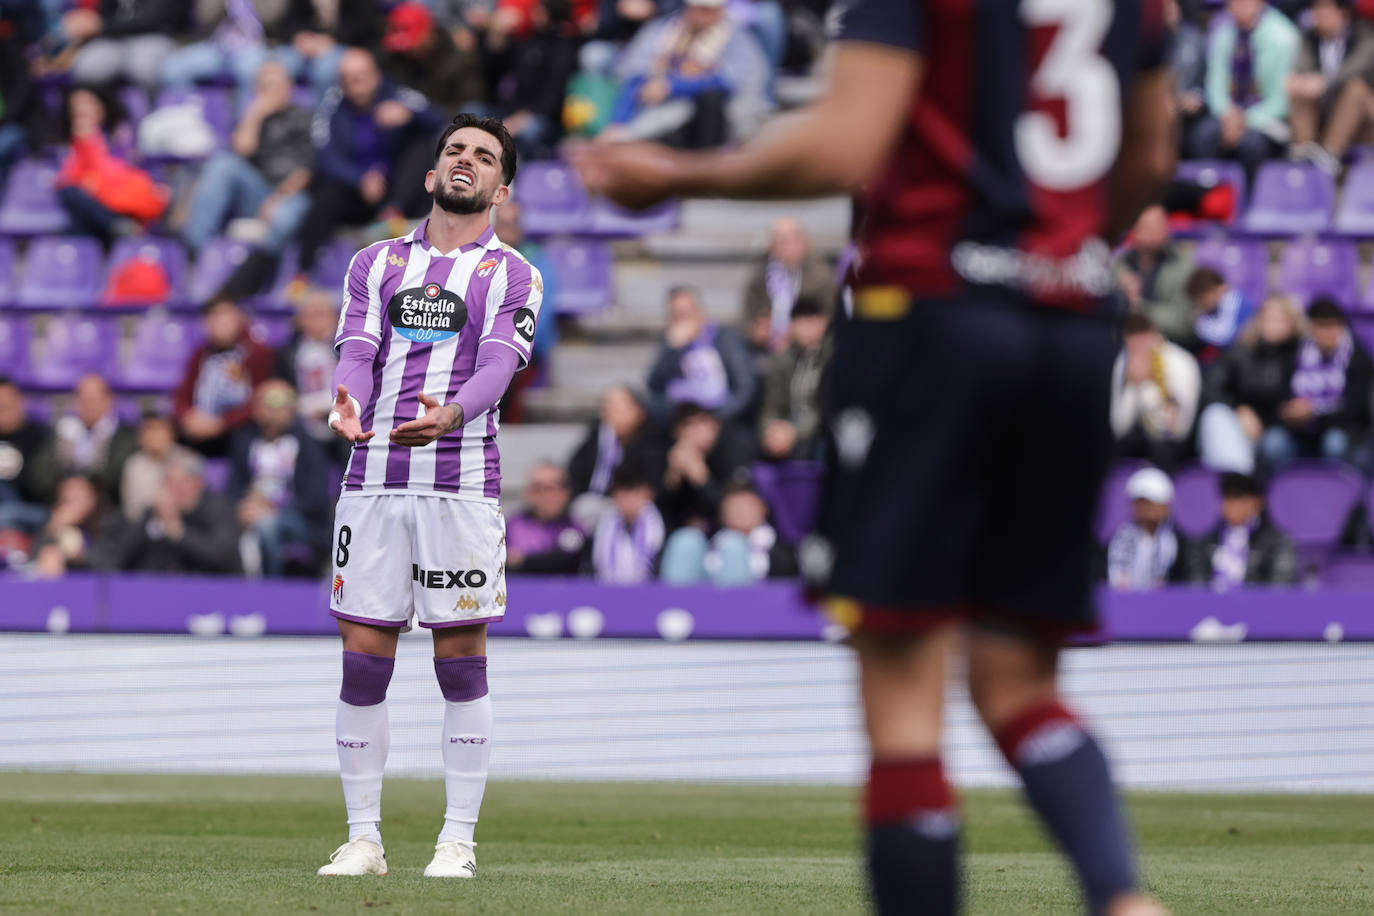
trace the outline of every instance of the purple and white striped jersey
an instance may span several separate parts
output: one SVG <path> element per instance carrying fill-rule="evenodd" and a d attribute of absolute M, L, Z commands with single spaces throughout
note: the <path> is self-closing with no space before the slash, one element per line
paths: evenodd
<path fill-rule="evenodd" d="M 395 447 L 387 439 L 388 430 L 419 416 L 421 391 L 449 404 L 475 370 L 479 348 L 508 346 L 518 354 L 521 368 L 529 362 L 544 286 L 539 272 L 515 250 L 502 243 L 489 228 L 476 242 L 445 253 L 433 248 L 426 239 L 427 220 L 405 237 L 375 243 L 354 255 L 346 279 L 335 347 L 348 340 L 364 340 L 379 349 L 373 368 L 373 390 L 361 413 L 362 428 L 376 430 L 375 439 L 355 444 L 344 478 L 343 493 L 412 492 L 489 502 L 499 498 L 498 408 L 465 419 L 464 426 L 422 448 Z"/>

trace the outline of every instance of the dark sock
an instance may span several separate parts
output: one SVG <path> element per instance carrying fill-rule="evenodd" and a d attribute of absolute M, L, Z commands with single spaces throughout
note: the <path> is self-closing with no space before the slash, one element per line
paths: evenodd
<path fill-rule="evenodd" d="M 867 792 L 866 813 L 868 828 L 868 865 L 873 903 L 880 916 L 918 913 L 928 916 L 953 916 L 958 910 L 959 873 L 957 860 L 959 823 L 955 802 L 938 757 L 914 760 L 875 760 L 871 768 Z"/>
<path fill-rule="evenodd" d="M 1138 887 L 1129 834 L 1103 751 L 1072 714 L 1056 701 L 1027 711 L 1000 730 L 995 737 L 1005 757 L 1020 774 L 1029 801 L 1072 862 L 1080 878 L 1091 914 L 1101 913 L 1113 897 Z"/>

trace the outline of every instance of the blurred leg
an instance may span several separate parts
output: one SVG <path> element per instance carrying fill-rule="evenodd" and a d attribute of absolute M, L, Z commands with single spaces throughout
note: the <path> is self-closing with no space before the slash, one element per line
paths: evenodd
<path fill-rule="evenodd" d="M 185 46 L 170 53 L 162 63 L 160 73 L 160 83 L 167 88 L 188 88 L 197 83 L 216 77 L 225 71 L 228 63 L 225 55 L 218 45 L 208 41 L 202 41 Z"/>
<path fill-rule="evenodd" d="M 705 536 L 698 528 L 686 527 L 675 532 L 668 538 L 663 551 L 660 567 L 660 579 L 671 584 L 696 584 L 706 580 L 705 562 L 707 551 L 707 541 Z"/>
<path fill-rule="evenodd" d="M 1255 448 L 1241 426 L 1234 410 L 1225 404 L 1215 403 L 1205 408 L 1199 418 L 1198 441 L 1202 462 L 1210 468 L 1247 474 L 1253 473 L 1255 462 Z"/>
<path fill-rule="evenodd" d="M 1349 149 L 1357 135 L 1367 122 L 1371 106 L 1374 102 L 1374 92 L 1362 78 L 1352 78 L 1341 90 L 1333 106 L 1324 132 L 1322 146 L 1333 156 L 1339 158 Z"/>

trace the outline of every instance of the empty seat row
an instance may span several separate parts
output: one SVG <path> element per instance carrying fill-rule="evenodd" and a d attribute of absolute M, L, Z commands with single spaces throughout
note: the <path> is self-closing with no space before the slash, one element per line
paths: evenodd
<path fill-rule="evenodd" d="M 1247 188 L 1243 170 L 1236 162 L 1210 161 L 1181 163 L 1177 173 L 1179 178 L 1210 186 L 1225 184 L 1235 189 L 1237 219 L 1232 223 L 1235 227 L 1256 235 L 1277 236 L 1328 232 L 1351 238 L 1374 238 L 1374 160 L 1364 159 L 1353 164 L 1347 172 L 1339 201 L 1334 177 L 1315 165 L 1280 161 L 1266 162 L 1257 172 L 1252 186 Z"/>

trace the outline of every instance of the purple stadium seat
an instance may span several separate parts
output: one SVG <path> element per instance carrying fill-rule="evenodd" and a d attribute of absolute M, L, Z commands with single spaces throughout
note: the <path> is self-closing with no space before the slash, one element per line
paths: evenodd
<path fill-rule="evenodd" d="M 1194 258 L 1196 264 L 1214 268 L 1226 278 L 1227 282 L 1238 288 L 1256 303 L 1262 300 L 1268 291 L 1269 256 L 1266 243 L 1260 239 L 1241 237 L 1229 237 L 1217 234 L 1200 241 L 1195 249 Z"/>
<path fill-rule="evenodd" d="M 127 262 L 137 258 L 160 265 L 168 278 L 170 294 L 166 304 L 180 303 L 186 299 L 185 292 L 187 270 L 187 258 L 185 250 L 179 241 L 171 238 L 152 236 L 123 237 L 115 242 L 110 254 L 108 270 L 112 273 Z"/>
<path fill-rule="evenodd" d="M 1219 490 L 1220 472 L 1198 465 L 1193 465 L 1180 470 L 1174 477 L 1175 493 L 1173 516 L 1177 528 L 1189 537 L 1196 537 L 1211 530 L 1219 520 L 1221 501 Z"/>
<path fill-rule="evenodd" d="M 191 354 L 200 341 L 201 323 L 195 319 L 169 316 L 163 309 L 154 309 L 139 317 L 134 324 L 130 339 L 115 374 L 114 384 L 121 389 L 144 391 L 163 391 L 172 389 L 182 380 Z"/>
<path fill-rule="evenodd" d="M 543 249 L 552 266 L 556 281 L 557 302 L 553 303 L 558 314 L 587 314 L 599 311 L 610 305 L 613 300 L 612 268 L 613 260 L 609 244 L 603 241 L 566 239 L 547 243 Z"/>
<path fill-rule="evenodd" d="M 17 257 L 14 242 L 8 239 L 0 238 L 0 306 L 8 305 L 13 299 L 16 293 L 17 277 Z"/>
<path fill-rule="evenodd" d="M 670 232 L 678 228 L 679 206 L 676 201 L 668 201 L 658 206 L 640 212 L 628 210 L 603 199 L 592 200 L 588 213 L 589 221 L 585 231 L 596 235 L 634 237 L 647 234 Z"/>
<path fill-rule="evenodd" d="M 252 320 L 251 327 L 251 332 L 254 337 L 274 349 L 280 349 L 290 338 L 294 329 L 293 317 L 289 315 L 259 315 Z"/>
<path fill-rule="evenodd" d="M 1304 305 L 1321 295 L 1333 297 L 1343 308 L 1352 308 L 1358 303 L 1358 255 L 1353 241 L 1342 239 L 1304 239 L 1291 241 L 1283 246 L 1280 258 L 1277 287 L 1292 295 Z"/>
<path fill-rule="evenodd" d="M 187 287 L 187 301 L 196 307 L 202 305 L 221 289 L 237 267 L 245 261 L 252 247 L 244 242 L 223 238 L 215 238 L 202 249 L 191 272 Z"/>
<path fill-rule="evenodd" d="M 1228 161 L 1194 160 L 1179 163 L 1176 173 L 1177 179 L 1193 181 L 1203 186 L 1212 187 L 1223 184 L 1231 186 L 1235 192 L 1235 214 L 1244 214 L 1246 197 L 1246 184 L 1243 166 L 1236 162 Z M 1203 226 L 1218 225 L 1214 223 L 1204 223 Z"/>
<path fill-rule="evenodd" d="M 30 159 L 14 164 L 0 200 L 0 234 L 31 236 L 64 232 L 69 224 L 69 219 L 56 194 L 55 183 L 58 169 L 55 163 Z"/>
<path fill-rule="evenodd" d="M 317 254 L 315 264 L 310 274 L 310 280 L 312 284 L 331 290 L 342 290 L 350 262 L 359 249 L 356 244 L 345 241 L 337 241 L 322 248 Z"/>
<path fill-rule="evenodd" d="M 1243 222 L 1245 230 L 1261 234 L 1278 235 L 1325 231 L 1330 224 L 1334 205 L 1334 179 L 1317 166 L 1276 161 L 1270 161 L 1260 167 L 1251 190 L 1250 205 Z"/>
<path fill-rule="evenodd" d="M 1341 200 L 1335 216 L 1334 231 L 1342 235 L 1363 238 L 1374 237 L 1374 161 L 1366 159 L 1355 164 L 1347 171 Z"/>
<path fill-rule="evenodd" d="M 1321 586 L 1332 588 L 1355 588 L 1368 589 L 1374 586 L 1374 556 L 1366 554 L 1338 554 L 1331 557 L 1323 564 L 1320 575 Z"/>
<path fill-rule="evenodd" d="M 29 360 L 30 330 L 27 318 L 19 316 L 8 316 L 0 315 L 0 376 L 8 376 L 18 380 L 25 379 Z"/>
<path fill-rule="evenodd" d="M 280 261 L 276 276 L 267 290 L 249 298 L 245 304 L 257 312 L 289 313 L 293 311 L 292 303 L 287 298 L 287 288 L 299 271 L 299 249 L 291 245 L 281 253 Z M 342 289 L 341 281 L 338 289 Z"/>
<path fill-rule="evenodd" d="M 803 461 L 790 461 L 779 464 L 757 463 L 751 468 L 751 480 L 771 509 L 773 522 L 779 535 L 790 543 L 795 544 L 812 531 L 819 507 L 820 485 L 823 468 L 819 462 Z"/>
<path fill-rule="evenodd" d="M 212 458 L 205 461 L 203 475 L 207 490 L 217 493 L 224 493 L 227 489 L 232 468 L 229 459 L 221 458 Z"/>
<path fill-rule="evenodd" d="M 1130 502 L 1125 495 L 1125 485 L 1130 476 L 1143 467 L 1147 466 L 1146 462 L 1133 459 L 1119 461 L 1112 466 L 1103 482 L 1095 524 L 1095 530 L 1100 541 L 1104 543 L 1108 542 L 1117 529 L 1130 518 L 1131 511 Z"/>
<path fill-rule="evenodd" d="M 206 121 L 218 139 L 220 147 L 226 147 L 236 121 L 236 114 L 231 90 L 206 87 L 193 89 L 175 88 L 165 89 L 158 93 L 155 109 L 189 102 L 198 105 Z"/>
<path fill-rule="evenodd" d="M 529 235 L 544 235 L 582 231 L 586 227 L 588 219 L 588 200 L 579 180 L 569 164 L 556 161 L 538 161 L 523 164 L 516 179 L 515 197 L 521 205 L 523 228 Z"/>
<path fill-rule="evenodd" d="M 21 307 L 53 310 L 84 307 L 98 302 L 105 278 L 104 257 L 99 242 L 94 238 L 78 236 L 53 236 L 36 239 L 31 243 L 26 254 L 23 276 L 14 302 Z"/>
<path fill-rule="evenodd" d="M 117 97 L 119 102 L 123 107 L 128 118 L 129 123 L 136 129 L 139 123 L 152 110 L 147 91 L 141 87 L 126 85 L 119 89 Z"/>
<path fill-rule="evenodd" d="M 1374 314 L 1355 312 L 1348 316 L 1352 333 L 1355 339 L 1364 345 L 1367 350 L 1374 354 Z"/>
<path fill-rule="evenodd" d="M 115 329 L 104 319 L 67 312 L 51 316 L 42 331 L 34 336 L 30 348 L 30 365 L 25 379 L 32 387 L 64 391 L 72 388 L 83 375 L 93 373 L 108 377 L 113 367 L 115 348 Z"/>
<path fill-rule="evenodd" d="M 1311 461 L 1297 463 L 1275 475 L 1269 486 L 1268 502 L 1270 517 L 1278 527 L 1290 536 L 1299 548 L 1309 553 L 1326 551 L 1337 545 L 1351 512 L 1365 494 L 1364 478 L 1350 466 L 1332 462 Z"/>

